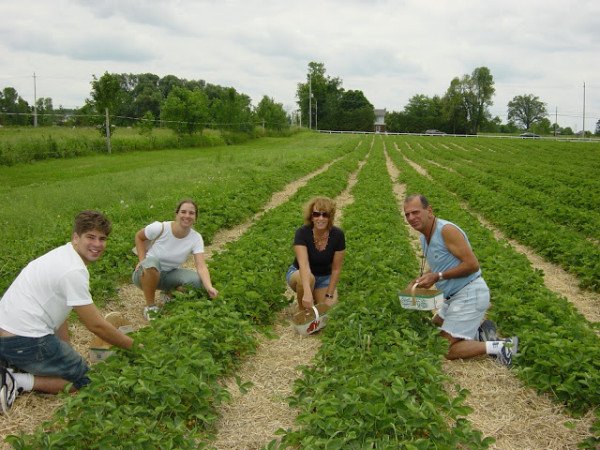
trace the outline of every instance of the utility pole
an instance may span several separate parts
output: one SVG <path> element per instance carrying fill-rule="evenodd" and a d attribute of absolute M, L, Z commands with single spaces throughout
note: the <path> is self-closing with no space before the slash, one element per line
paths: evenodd
<path fill-rule="evenodd" d="M 585 81 L 583 84 L 583 127 L 582 136 L 585 140 Z"/>
<path fill-rule="evenodd" d="M 556 131 L 557 125 L 557 108 L 555 105 L 555 115 L 554 132 L 554 136 L 556 139 L 556 133 L 557 129 Z"/>
<path fill-rule="evenodd" d="M 318 130 L 318 102 L 316 98 L 315 100 L 315 107 L 316 111 L 315 118 L 315 122 L 316 124 L 315 129 Z"/>
<path fill-rule="evenodd" d="M 34 127 L 37 127 L 37 105 L 36 86 L 36 75 L 34 71 L 33 75 L 34 87 Z"/>

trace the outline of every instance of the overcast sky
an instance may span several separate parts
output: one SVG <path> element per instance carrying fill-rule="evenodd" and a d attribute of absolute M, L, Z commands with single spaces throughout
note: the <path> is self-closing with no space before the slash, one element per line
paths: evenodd
<path fill-rule="evenodd" d="M 443 95 L 454 77 L 459 77 L 485 65 L 494 76 L 496 92 L 491 112 L 506 122 L 507 104 L 515 95 L 534 94 L 546 103 L 552 123 L 557 110 L 559 125 L 582 130 L 585 101 L 586 130 L 593 130 L 600 115 L 600 2 L 596 0 L 565 1 L 551 0 L 407 0 L 321 0 L 317 1 L 255 0 L 145 0 L 0 0 L 0 89 L 11 85 L 32 105 L 34 97 L 34 72 L 36 76 L 37 97 L 51 97 L 55 107 L 81 107 L 90 94 L 92 75 L 101 76 L 104 72 L 167 75 L 233 87 L 251 97 L 255 106 L 265 94 L 289 110 L 296 109 L 296 84 L 305 81 L 309 61 L 323 62 L 328 76 L 341 78 L 345 89 L 361 90 L 375 107 L 400 112 L 414 94 Z"/>

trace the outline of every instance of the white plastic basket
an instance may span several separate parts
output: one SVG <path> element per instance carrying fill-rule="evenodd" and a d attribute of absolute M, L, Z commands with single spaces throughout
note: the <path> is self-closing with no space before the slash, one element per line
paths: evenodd
<path fill-rule="evenodd" d="M 95 363 L 106 360 L 110 356 L 114 354 L 114 350 L 111 350 L 111 345 L 106 342 L 97 336 L 94 336 L 90 344 L 89 354 L 90 362 Z M 133 332 L 133 325 L 118 312 L 110 312 L 105 317 L 105 319 L 122 332 L 126 334 Z"/>
<path fill-rule="evenodd" d="M 325 327 L 328 317 L 327 310 L 328 308 L 324 305 L 313 306 L 312 309 L 312 314 L 306 314 L 307 310 L 299 310 L 294 316 L 293 323 L 296 330 L 300 335 L 306 336 L 314 333 Z M 302 323 L 298 323 L 299 320 Z"/>
<path fill-rule="evenodd" d="M 443 291 L 432 289 L 417 288 L 418 284 L 416 283 L 409 288 L 399 292 L 399 299 L 402 307 L 406 309 L 421 310 L 431 310 L 440 308 L 444 301 Z"/>

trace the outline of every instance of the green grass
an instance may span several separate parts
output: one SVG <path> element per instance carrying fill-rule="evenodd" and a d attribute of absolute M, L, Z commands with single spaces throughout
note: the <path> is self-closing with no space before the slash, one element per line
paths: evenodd
<path fill-rule="evenodd" d="M 46 159 L 59 158 L 68 158 L 85 155 L 98 154 L 108 154 L 106 139 L 93 127 L 83 127 L 75 128 L 54 126 L 34 128 L 30 127 L 6 127 L 0 128 L 0 165 L 11 165 Z M 191 147 L 207 147 L 234 142 L 237 138 L 242 141 L 248 139 L 247 135 L 234 136 L 214 130 L 205 130 L 202 134 L 178 136 L 168 129 L 154 129 L 150 135 L 141 135 L 137 128 L 118 128 L 111 138 L 111 153 L 119 153 L 137 150 L 149 150 Z"/>

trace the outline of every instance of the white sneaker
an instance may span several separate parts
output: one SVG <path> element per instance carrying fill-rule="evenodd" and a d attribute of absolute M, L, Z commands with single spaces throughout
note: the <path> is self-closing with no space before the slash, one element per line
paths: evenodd
<path fill-rule="evenodd" d="M 152 305 L 150 306 L 145 306 L 143 310 L 143 315 L 146 320 L 149 321 L 153 320 L 156 316 L 160 310 L 160 308 L 156 305 Z"/>
<path fill-rule="evenodd" d="M 519 342 L 518 337 L 514 336 L 511 338 L 504 339 L 505 343 L 497 357 L 497 361 L 501 364 L 511 368 L 512 362 L 513 356 L 518 353 L 518 344 Z"/>
<path fill-rule="evenodd" d="M 15 380 L 13 375 L 6 367 L 0 366 L 0 378 L 1 383 L 0 388 L 0 408 L 3 414 L 7 415 L 8 411 L 11 407 L 17 395 L 17 390 Z"/>

